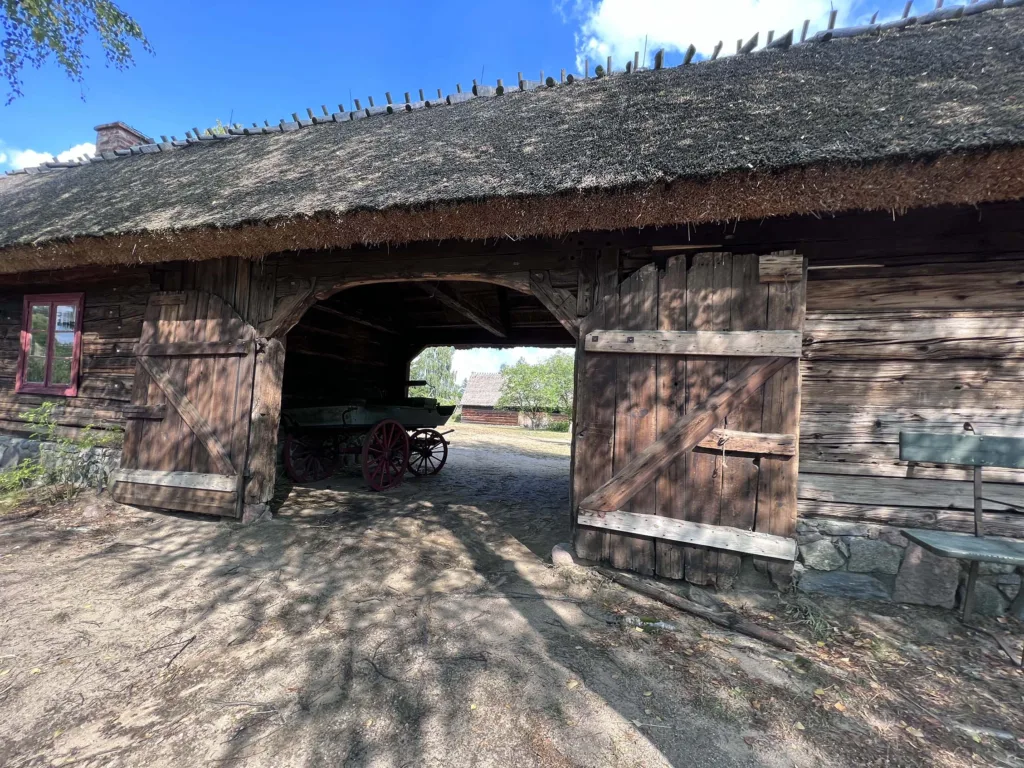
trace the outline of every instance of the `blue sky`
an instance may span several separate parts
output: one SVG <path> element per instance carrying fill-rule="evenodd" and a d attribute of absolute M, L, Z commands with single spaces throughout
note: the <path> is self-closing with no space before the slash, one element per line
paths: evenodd
<path fill-rule="evenodd" d="M 386 90 L 399 99 L 404 91 L 453 92 L 456 82 L 468 87 L 474 77 L 492 84 L 498 76 L 512 83 L 520 70 L 528 77 L 577 71 L 588 54 L 593 65 L 611 53 L 618 68 L 647 42 L 648 59 L 659 46 L 668 49 L 667 64 L 678 63 L 690 41 L 706 52 L 721 38 L 728 53 L 738 38 L 773 29 L 780 33 L 810 17 L 812 31 L 826 25 L 830 0 L 523 0 L 514 4 L 449 1 L 356 2 L 180 0 L 171 4 L 137 0 L 121 0 L 120 5 L 142 25 L 156 54 L 139 53 L 136 67 L 125 72 L 105 68 L 100 51 L 93 51 L 83 86 L 71 82 L 52 65 L 24 72 L 25 96 L 0 109 L 0 170 L 40 161 L 74 148 L 72 156 L 90 151 L 96 124 L 120 119 L 155 137 L 222 122 L 272 121 L 326 103 L 332 110 L 352 97 L 382 99 Z M 898 16 L 903 0 L 855 1 L 840 8 L 839 24 L 861 20 L 880 8 L 883 18 Z"/>

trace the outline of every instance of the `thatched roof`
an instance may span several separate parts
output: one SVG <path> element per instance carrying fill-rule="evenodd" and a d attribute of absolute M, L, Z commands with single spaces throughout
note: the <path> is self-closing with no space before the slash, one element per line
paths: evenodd
<path fill-rule="evenodd" d="M 461 401 L 461 406 L 492 407 L 496 406 L 501 394 L 503 383 L 503 377 L 501 373 L 489 373 L 473 372 L 469 377 Z"/>
<path fill-rule="evenodd" d="M 964 17 L 898 29 L 866 28 L 860 34 L 694 64 L 575 82 L 353 121 L 348 114 L 274 128 L 272 132 L 197 142 L 177 148 L 167 142 L 127 156 L 47 172 L 0 177 L 0 272 L 76 264 L 264 255 L 277 251 L 436 239 L 565 234 L 569 232 L 855 209 L 882 209 L 1024 198 L 1024 10 L 992 9 L 1000 0 L 939 13 Z"/>

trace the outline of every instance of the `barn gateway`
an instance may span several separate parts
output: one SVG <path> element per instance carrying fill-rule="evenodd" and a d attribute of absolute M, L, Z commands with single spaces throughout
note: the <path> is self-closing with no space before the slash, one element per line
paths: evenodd
<path fill-rule="evenodd" d="M 53 399 L 63 428 L 71 436 L 90 425 L 125 429 L 114 497 L 129 503 L 253 520 L 267 513 L 275 482 L 281 409 L 359 398 L 405 399 L 410 359 L 427 345 L 576 345 L 577 368 L 572 467 L 573 501 L 565 520 L 580 555 L 634 571 L 727 587 L 748 558 L 786 583 L 802 543 L 804 576 L 923 602 L 944 600 L 915 585 L 910 568 L 922 558 L 893 528 L 974 530 L 968 470 L 898 460 L 899 433 L 908 430 L 1024 436 L 1021 386 L 1024 355 L 1024 11 L 996 0 L 868 27 L 827 32 L 796 44 L 786 35 L 760 50 L 710 61 L 582 77 L 493 86 L 355 111 L 310 110 L 308 118 L 154 143 L 120 123 L 100 127 L 102 154 L 79 162 L 53 163 L 0 178 L 0 284 L 3 331 L 0 430 L 25 436 L 24 410 Z M 1024 539 L 1024 474 L 1013 469 L 986 473 L 987 533 Z M 816 554 L 824 540 L 834 546 L 830 563 Z"/>

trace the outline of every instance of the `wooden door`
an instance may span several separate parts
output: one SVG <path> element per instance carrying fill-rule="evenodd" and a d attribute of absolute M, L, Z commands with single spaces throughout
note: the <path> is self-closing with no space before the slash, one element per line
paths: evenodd
<path fill-rule="evenodd" d="M 112 496 L 122 503 L 219 515 L 240 516 L 253 391 L 256 333 L 225 301 L 205 291 L 187 291 L 153 294 L 148 302 L 141 338 L 135 349 L 137 363 L 131 403 L 124 411 L 127 422 L 120 469 L 113 474 Z"/>
<path fill-rule="evenodd" d="M 760 558 L 779 578 L 786 579 L 796 554 L 795 533 L 800 395 L 799 361 L 805 301 L 804 258 L 791 254 L 756 255 L 700 254 L 669 257 L 662 270 L 650 263 L 619 283 L 618 251 L 609 248 L 598 261 L 593 309 L 581 323 L 575 435 L 574 494 L 577 551 L 581 556 L 643 573 L 727 587 L 737 576 L 743 553 Z"/>

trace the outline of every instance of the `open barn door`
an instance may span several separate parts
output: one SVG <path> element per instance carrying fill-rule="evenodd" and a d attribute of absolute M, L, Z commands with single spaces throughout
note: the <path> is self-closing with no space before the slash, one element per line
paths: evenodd
<path fill-rule="evenodd" d="M 148 302 L 141 338 L 135 349 L 137 363 L 131 405 L 124 408 L 127 423 L 120 468 L 112 477 L 112 497 L 123 503 L 228 516 L 240 516 L 253 391 L 256 332 L 224 301 L 211 293 L 191 291 L 152 294 Z"/>
<path fill-rule="evenodd" d="M 787 578 L 796 554 L 795 540 L 800 394 L 799 362 L 805 302 L 804 258 L 790 254 L 763 256 L 719 253 L 671 256 L 662 270 L 650 263 L 619 284 L 618 250 L 608 249 L 599 258 L 593 308 L 580 330 L 574 493 L 577 553 L 586 558 L 609 561 L 616 567 L 704 584 L 730 585 L 738 573 L 742 553 L 757 556 L 780 578 Z"/>

